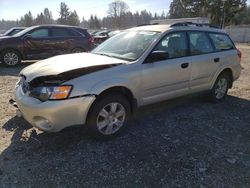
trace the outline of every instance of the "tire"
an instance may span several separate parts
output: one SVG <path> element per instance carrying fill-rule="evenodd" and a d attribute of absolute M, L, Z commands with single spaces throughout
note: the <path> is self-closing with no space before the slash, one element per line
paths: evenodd
<path fill-rule="evenodd" d="M 126 124 L 130 118 L 131 114 L 131 107 L 127 99 L 121 95 L 117 94 L 110 93 L 110 94 L 103 96 L 95 101 L 90 110 L 87 119 L 87 129 L 90 134 L 95 138 L 99 140 L 108 140 L 113 138 L 120 134 L 125 127 Z M 112 109 L 113 106 L 113 111 Z"/>
<path fill-rule="evenodd" d="M 13 67 L 18 65 L 19 63 L 20 65 L 21 60 L 21 56 L 17 51 L 10 49 L 9 50 L 5 50 L 1 53 L 0 58 L 1 58 L 1 62 L 5 64 L 4 65 L 8 66 L 9 67 Z"/>
<path fill-rule="evenodd" d="M 229 88 L 230 82 L 230 80 L 229 75 L 224 73 L 224 74 L 219 75 L 211 91 L 210 90 L 209 98 L 211 102 L 216 103 L 222 102 L 225 98 L 227 94 Z"/>
<path fill-rule="evenodd" d="M 85 52 L 85 50 L 81 48 L 74 48 L 72 51 L 72 53 L 80 53 Z"/>

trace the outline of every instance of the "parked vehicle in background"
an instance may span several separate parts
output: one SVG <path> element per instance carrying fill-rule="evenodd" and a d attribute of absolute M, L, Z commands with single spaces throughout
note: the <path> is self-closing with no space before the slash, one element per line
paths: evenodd
<path fill-rule="evenodd" d="M 55 132 L 72 125 L 85 124 L 90 132 L 97 138 L 111 138 L 121 132 L 132 114 L 138 107 L 197 92 L 206 92 L 212 102 L 221 102 L 226 96 L 228 89 L 232 87 L 234 81 L 239 78 L 241 70 L 241 54 L 228 35 L 222 30 L 198 25 L 180 24 L 176 25 L 153 25 L 138 27 L 123 31 L 101 44 L 90 53 L 86 53 L 57 56 L 34 64 L 21 71 L 21 77 L 16 89 L 16 104 L 19 108 L 24 118 L 34 126 L 45 131 Z"/>
<path fill-rule="evenodd" d="M 100 31 L 93 31 L 89 34 L 91 34 L 91 36 L 93 36 Z"/>
<path fill-rule="evenodd" d="M 25 27 L 14 27 L 10 29 L 9 30 L 2 34 L 0 34 L 0 37 L 7 36 L 12 36 L 16 34 L 25 29 L 27 28 Z"/>
<path fill-rule="evenodd" d="M 0 61 L 8 66 L 15 66 L 21 62 L 21 60 L 36 60 L 43 59 L 57 55 L 62 54 L 81 52 L 85 52 L 90 51 L 93 47 L 94 42 L 87 30 L 79 27 L 68 26 L 58 25 L 40 25 L 28 28 L 18 33 L 11 37 L 7 36 L 0 38 Z"/>
<path fill-rule="evenodd" d="M 112 37 L 121 32 L 122 31 L 117 30 L 115 31 L 102 31 L 96 32 L 96 33 L 92 35 L 96 46 L 100 44 L 109 38 Z"/>
<path fill-rule="evenodd" d="M 109 38 L 112 37 L 121 32 L 120 30 L 115 30 L 117 31 L 112 31 L 108 33 Z"/>
<path fill-rule="evenodd" d="M 99 45 L 100 44 L 109 38 L 108 32 L 109 33 L 111 32 L 109 31 L 105 31 L 107 30 L 103 31 L 100 31 L 94 34 L 93 37 L 93 38 L 95 45 Z"/>

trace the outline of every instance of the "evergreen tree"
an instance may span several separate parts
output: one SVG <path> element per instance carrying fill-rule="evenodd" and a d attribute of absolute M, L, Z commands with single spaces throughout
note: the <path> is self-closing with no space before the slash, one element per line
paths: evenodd
<path fill-rule="evenodd" d="M 52 24 L 54 22 L 53 19 L 51 11 L 50 12 L 48 8 L 45 8 L 43 13 L 44 17 L 44 23 L 47 24 Z"/>
<path fill-rule="evenodd" d="M 68 24 L 68 20 L 70 15 L 70 12 L 68 6 L 67 7 L 66 3 L 62 2 L 60 5 L 60 12 L 59 10 L 60 17 L 57 22 L 60 24 Z"/>
<path fill-rule="evenodd" d="M 223 8 L 225 12 L 225 23 L 228 24 L 232 23 L 234 18 L 234 15 L 242 11 L 246 6 L 246 0 L 226 0 L 226 1 L 223 7 L 223 2 L 218 0 L 173 0 L 170 6 L 170 10 L 169 12 L 170 18 L 194 17 L 206 17 L 210 18 L 212 24 L 216 25 L 220 25 L 222 17 L 223 17 Z"/>
<path fill-rule="evenodd" d="M 69 25 L 75 26 L 79 26 L 80 25 L 80 21 L 77 13 L 75 10 L 72 12 L 71 12 L 68 18 L 67 23 Z"/>

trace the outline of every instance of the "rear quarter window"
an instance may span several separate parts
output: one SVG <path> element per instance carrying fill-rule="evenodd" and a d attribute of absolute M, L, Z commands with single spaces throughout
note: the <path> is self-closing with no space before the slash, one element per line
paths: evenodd
<path fill-rule="evenodd" d="M 228 38 L 230 37 L 224 34 L 210 33 L 209 35 L 212 40 L 214 45 L 216 49 L 216 51 L 229 50 L 234 49 L 234 45 L 230 38 Z"/>
<path fill-rule="evenodd" d="M 90 36 L 88 32 L 87 31 L 87 30 L 79 28 L 77 28 L 77 31 L 79 32 L 84 36 L 88 36 L 86 37 Z"/>
<path fill-rule="evenodd" d="M 69 32 L 71 36 L 78 37 L 82 35 L 76 30 L 72 29 L 71 30 L 70 28 Z"/>

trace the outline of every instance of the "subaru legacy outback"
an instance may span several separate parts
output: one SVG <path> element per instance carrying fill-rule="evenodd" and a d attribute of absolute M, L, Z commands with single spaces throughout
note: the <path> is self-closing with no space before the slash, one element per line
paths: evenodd
<path fill-rule="evenodd" d="M 150 25 L 137 27 L 123 31 L 107 40 L 90 53 L 82 53 L 56 56 L 31 65 L 22 70 L 20 74 L 21 78 L 16 87 L 16 101 L 11 101 L 26 120 L 35 127 L 43 131 L 56 132 L 73 125 L 85 125 L 92 135 L 98 138 L 106 139 L 115 136 L 122 131 L 127 122 L 138 107 L 189 94 L 206 91 L 213 102 L 220 102 L 225 98 L 228 90 L 239 76 L 241 71 L 241 52 L 237 49 L 228 35 L 222 30 L 206 26 L 183 24 L 175 25 Z"/>

